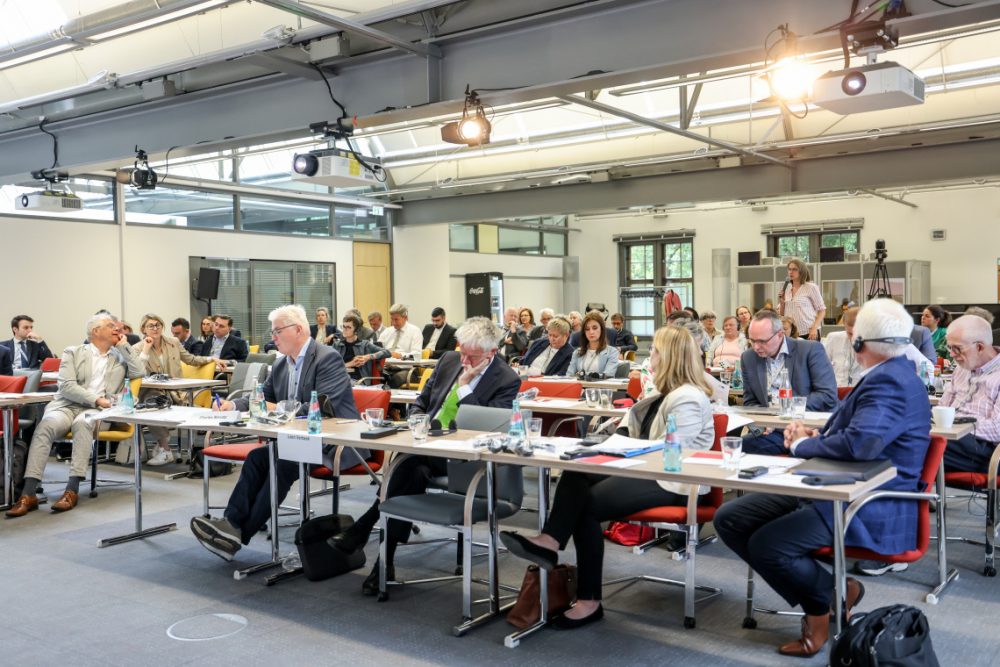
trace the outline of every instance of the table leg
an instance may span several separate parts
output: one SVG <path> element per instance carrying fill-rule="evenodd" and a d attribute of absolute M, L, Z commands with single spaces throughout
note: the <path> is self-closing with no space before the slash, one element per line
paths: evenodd
<path fill-rule="evenodd" d="M 170 523 L 146 529 L 142 529 L 142 500 L 141 496 L 142 490 L 141 457 L 138 447 L 138 439 L 139 425 L 134 425 L 131 445 L 133 454 L 135 482 L 134 486 L 135 512 L 135 532 L 101 540 L 96 544 L 100 548 L 120 544 L 171 531 L 176 529 L 176 523 Z"/>
<path fill-rule="evenodd" d="M 835 500 L 833 504 L 833 518 L 835 596 L 834 607 L 835 631 L 830 639 L 834 639 L 839 636 L 846 621 L 845 615 L 846 609 L 846 581 L 845 548 L 843 501 Z"/>
<path fill-rule="evenodd" d="M 510 634 L 505 637 L 504 643 L 506 647 L 511 648 L 517 647 L 521 640 L 545 627 L 548 622 L 548 611 L 547 571 L 539 567 L 540 599 L 540 616 L 539 621 L 529 627 Z M 547 516 L 549 481 L 549 469 L 545 467 L 538 467 L 538 529 L 540 534 L 543 530 Z"/>
<path fill-rule="evenodd" d="M 309 484 L 309 479 L 306 464 L 299 462 L 300 508 L 301 520 L 303 523 L 309 519 L 310 511 Z M 265 585 L 270 586 L 278 583 L 284 580 L 292 578 L 304 573 L 304 568 L 300 565 L 290 570 L 287 570 L 271 575 L 265 579 Z"/>
<path fill-rule="evenodd" d="M 931 604 L 936 604 L 946 588 L 951 582 L 959 577 L 957 569 L 948 570 L 946 550 L 947 539 L 946 522 L 946 496 L 945 469 L 943 463 L 938 469 L 936 481 L 936 487 L 938 498 L 938 506 L 936 514 L 936 524 L 938 539 L 938 556 L 939 583 L 932 591 L 925 596 L 925 601 Z"/>
<path fill-rule="evenodd" d="M 12 467 L 13 439 L 14 435 L 12 431 L 13 425 L 13 413 L 14 409 L 11 407 L 3 407 L 2 412 L 4 459 L 4 492 L 3 505 L 0 510 L 6 510 L 12 507 L 14 501 L 12 483 L 13 472 Z"/>
<path fill-rule="evenodd" d="M 257 564 L 234 572 L 234 578 L 238 580 L 244 579 L 250 575 L 260 571 L 281 565 L 279 538 L 278 516 L 277 481 L 277 448 L 274 439 L 267 438 L 266 445 L 268 449 L 271 514 L 271 561 Z"/>

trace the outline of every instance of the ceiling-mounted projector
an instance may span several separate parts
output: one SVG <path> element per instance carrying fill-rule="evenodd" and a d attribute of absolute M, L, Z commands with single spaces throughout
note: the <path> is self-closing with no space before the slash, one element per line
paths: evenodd
<path fill-rule="evenodd" d="M 60 190 L 48 189 L 24 194 L 15 199 L 15 207 L 20 210 L 69 211 L 77 211 L 83 209 L 83 201 L 69 190 Z"/>
<path fill-rule="evenodd" d="M 907 68 L 893 62 L 881 62 L 827 73 L 818 78 L 813 85 L 812 102 L 825 109 L 843 115 L 921 104 L 925 98 L 925 82 Z"/>
<path fill-rule="evenodd" d="M 379 184 L 378 180 L 373 172 L 358 160 L 354 154 L 349 151 L 333 148 L 294 155 L 291 176 L 293 180 L 304 180 L 334 187 L 354 187 Z M 381 162 L 377 159 L 365 156 L 362 160 L 370 166 L 378 168 Z"/>

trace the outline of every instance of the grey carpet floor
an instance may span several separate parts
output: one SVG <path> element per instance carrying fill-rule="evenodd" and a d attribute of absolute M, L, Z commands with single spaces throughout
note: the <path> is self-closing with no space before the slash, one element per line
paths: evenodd
<path fill-rule="evenodd" d="M 361 583 L 377 553 L 377 543 L 369 544 L 366 568 L 321 583 L 300 577 L 267 588 L 260 573 L 240 582 L 233 578 L 234 567 L 203 549 L 190 534 L 188 519 L 202 510 L 200 480 L 164 481 L 161 470 L 145 469 L 143 500 L 146 526 L 174 521 L 179 530 L 143 540 L 103 549 L 96 548 L 97 540 L 130 531 L 134 521 L 132 488 L 104 488 L 97 499 L 83 498 L 75 511 L 54 515 L 45 507 L 18 520 L 0 520 L 0 598 L 8 614 L 0 629 L 0 664 L 15 665 L 319 665 L 543 665 L 556 664 L 617 665 L 823 665 L 826 659 L 799 660 L 778 656 L 774 646 L 797 636 L 797 618 L 760 615 L 757 630 L 742 629 L 746 569 L 721 543 L 709 545 L 698 554 L 698 583 L 721 587 L 724 595 L 698 606 L 696 630 L 683 629 L 682 590 L 643 583 L 628 587 L 610 586 L 605 589 L 606 620 L 570 634 L 545 629 L 510 650 L 502 642 L 511 629 L 501 618 L 459 639 L 450 630 L 461 619 L 459 582 L 392 588 L 390 601 L 381 603 L 360 594 Z M 949 561 L 961 574 L 936 606 L 922 601 L 937 572 L 933 556 L 902 572 L 864 581 L 869 590 L 860 610 L 896 603 L 916 605 L 929 617 L 935 649 L 942 665 L 1000 665 L 995 619 L 1000 618 L 1000 580 L 981 575 L 982 547 L 950 543 Z M 606 552 L 605 578 L 641 573 L 683 578 L 683 566 L 660 547 L 640 557 L 609 542 Z M 397 576 L 410 578 L 448 574 L 454 565 L 453 545 L 403 546 L 397 557 Z M 981 537 L 983 507 L 956 499 L 948 509 L 950 534 Z M 375 489 L 365 479 L 353 478 L 353 488 L 343 494 L 342 510 L 356 515 L 370 504 Z M 236 566 L 268 559 L 270 544 L 263 533 L 238 555 Z M 518 586 L 526 564 L 505 554 L 500 557 L 502 582 Z M 213 503 L 222 504 L 236 479 L 236 474 L 213 480 Z M 103 478 L 130 479 L 129 469 L 107 464 L 100 469 Z M 762 605 L 783 608 L 779 599 L 762 583 L 757 598 Z M 530 530 L 537 521 L 536 514 L 522 513 L 506 524 Z M 65 479 L 66 466 L 53 461 L 46 470 L 46 479 Z M 292 551 L 293 527 L 281 531 L 282 551 Z M 322 513 L 328 511 L 330 498 L 319 498 L 313 506 Z M 56 481 L 44 485 L 54 499 L 62 489 Z M 427 529 L 421 537 L 445 536 L 440 530 Z M 242 627 L 225 614 L 247 619 Z M 572 545 L 564 557 L 574 560 Z M 288 500 L 296 503 L 296 486 Z M 486 574 L 481 560 L 476 571 Z"/>

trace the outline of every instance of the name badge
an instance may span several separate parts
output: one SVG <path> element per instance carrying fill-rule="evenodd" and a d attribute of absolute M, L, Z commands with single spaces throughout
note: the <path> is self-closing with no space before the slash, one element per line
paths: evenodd
<path fill-rule="evenodd" d="M 277 431 L 278 456 L 282 459 L 313 464 L 322 464 L 322 435 L 309 435 L 309 434 L 297 431 Z"/>

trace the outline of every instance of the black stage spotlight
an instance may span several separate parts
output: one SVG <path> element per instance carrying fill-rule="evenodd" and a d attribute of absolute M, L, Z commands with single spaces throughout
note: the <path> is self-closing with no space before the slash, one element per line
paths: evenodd
<path fill-rule="evenodd" d="M 449 143 L 477 146 L 490 143 L 491 124 L 487 118 L 477 93 L 467 88 L 464 109 L 460 120 L 447 123 L 441 127 L 442 140 Z"/>

